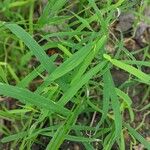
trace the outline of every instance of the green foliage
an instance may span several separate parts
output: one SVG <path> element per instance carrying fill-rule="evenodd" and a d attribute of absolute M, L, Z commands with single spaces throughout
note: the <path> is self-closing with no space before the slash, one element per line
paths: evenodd
<path fill-rule="evenodd" d="M 62 145 L 68 143 L 65 141 L 78 142 L 88 150 L 100 149 L 111 150 L 113 146 L 122 150 L 126 150 L 126 142 L 125 135 L 129 134 L 130 138 L 143 144 L 145 148 L 150 149 L 150 143 L 143 137 L 135 129 L 131 127 L 135 117 L 132 100 L 129 90 L 133 89 L 135 85 L 143 84 L 146 88 L 142 102 L 149 96 L 150 75 L 141 70 L 142 67 L 150 67 L 149 54 L 146 48 L 133 53 L 123 47 L 123 40 L 110 39 L 110 26 L 116 19 L 116 10 L 128 10 L 131 6 L 136 6 L 134 2 L 127 3 L 127 0 L 112 1 L 82 0 L 73 0 L 69 2 L 66 0 L 49 0 L 46 5 L 39 1 L 31 0 L 19 1 L 11 0 L 4 0 L 0 5 L 2 17 L 0 23 L 0 85 L 0 120 L 10 121 L 12 126 L 10 127 L 0 124 L 0 136 L 3 136 L 0 142 L 0 149 L 8 142 L 11 150 L 17 146 L 21 150 L 32 149 L 34 145 L 38 145 L 41 149 L 54 150 L 59 149 Z M 128 74 L 128 78 L 120 85 L 116 87 L 112 71 L 114 68 L 122 70 Z M 108 52 L 107 45 L 111 40 L 117 50 L 116 54 Z M 145 53 L 142 60 L 136 60 L 135 53 Z M 11 109 L 6 106 L 8 96 L 14 104 Z M 149 103 L 139 111 L 147 110 L 150 106 Z M 49 56 L 46 52 L 54 50 L 54 54 Z M 127 121 L 124 117 L 125 112 L 128 113 L 129 118 Z M 135 145 L 131 141 L 130 146 Z M 45 138 L 46 140 L 42 143 Z"/>

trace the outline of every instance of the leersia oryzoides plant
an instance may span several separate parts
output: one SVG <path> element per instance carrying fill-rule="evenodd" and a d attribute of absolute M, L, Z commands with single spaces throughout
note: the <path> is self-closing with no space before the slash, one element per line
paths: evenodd
<path fill-rule="evenodd" d="M 109 28 L 111 24 L 116 18 L 116 10 L 119 9 L 129 8 L 135 5 L 134 2 L 128 3 L 124 0 L 120 0 L 114 4 L 110 1 L 100 3 L 94 0 L 73 1 L 70 3 L 66 0 L 49 0 L 37 20 L 33 20 L 34 13 L 34 9 L 36 2 L 31 0 L 26 3 L 22 1 L 12 2 L 7 7 L 14 7 L 29 6 L 29 15 L 28 22 L 22 19 L 19 23 L 15 21 L 7 22 L 2 21 L 0 27 L 2 32 L 5 33 L 4 37 L 11 36 L 11 41 L 15 41 L 12 47 L 15 45 L 20 51 L 26 49 L 26 51 L 21 58 L 23 65 L 19 64 L 18 70 L 24 69 L 30 59 L 34 58 L 39 62 L 37 66 L 31 70 L 24 76 L 19 77 L 15 71 L 10 66 L 9 74 L 16 84 L 10 82 L 5 74 L 5 69 L 9 67 L 9 62 L 0 63 L 0 80 L 0 95 L 3 97 L 9 97 L 18 102 L 16 108 L 10 110 L 3 107 L 0 111 L 0 117 L 15 123 L 13 132 L 2 125 L 0 126 L 0 130 L 3 134 L 1 141 L 2 145 L 9 143 L 12 149 L 19 145 L 19 150 L 32 149 L 35 145 L 43 149 L 54 150 L 65 147 L 66 141 L 80 143 L 86 150 L 102 149 L 109 150 L 114 147 L 122 150 L 126 150 L 126 136 L 128 133 L 130 140 L 137 141 L 143 144 L 145 148 L 150 149 L 150 143 L 143 137 L 135 129 L 131 127 L 134 120 L 134 111 L 132 107 L 132 100 L 127 89 L 133 84 L 143 84 L 148 87 L 150 84 L 150 75 L 140 70 L 140 66 L 150 66 L 149 61 L 138 61 L 130 59 L 126 56 L 122 57 L 121 50 L 122 41 L 115 40 L 117 53 L 108 53 L 107 45 L 110 39 L 110 32 Z M 115 85 L 112 72 L 112 68 L 117 68 L 128 73 L 128 80 L 119 86 Z M 51 48 L 56 49 L 60 49 L 58 53 L 51 56 L 46 55 L 46 50 Z M 30 85 L 39 78 L 43 81 L 33 87 L 36 89 L 30 89 Z M 41 34 L 41 42 L 35 39 L 33 35 L 36 32 Z M 125 121 L 124 114 L 126 111 L 130 119 Z M 55 25 L 60 29 L 55 32 Z M 93 24 L 99 28 L 93 29 Z M 63 28 L 59 25 L 61 20 Z M 130 144 L 131 148 L 134 144 L 131 142 Z M 44 30 L 51 30 L 47 32 Z M 42 34 L 43 29 L 45 32 Z M 44 145 L 42 142 L 44 139 Z"/>

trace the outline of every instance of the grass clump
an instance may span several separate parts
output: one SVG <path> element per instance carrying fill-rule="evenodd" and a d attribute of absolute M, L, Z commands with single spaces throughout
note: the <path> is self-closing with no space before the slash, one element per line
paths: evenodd
<path fill-rule="evenodd" d="M 150 150 L 150 144 L 146 137 L 141 135 L 146 130 L 141 127 L 148 125 L 143 120 L 136 125 L 137 116 L 138 112 L 145 115 L 144 119 L 148 115 L 149 103 L 148 105 L 150 79 L 149 72 L 149 45 L 146 41 L 142 47 L 140 44 L 135 44 L 137 41 L 130 35 L 137 31 L 136 24 L 138 23 L 139 12 L 141 18 L 145 18 L 142 12 L 149 3 L 145 0 L 144 3 L 125 0 L 113 1 L 79 0 L 51 0 L 46 2 L 30 0 L 22 1 L 7 0 L 0 2 L 1 12 L 1 16 L 0 29 L 1 33 L 0 40 L 0 99 L 1 103 L 0 118 L 1 123 L 0 126 L 0 148 L 17 149 L 21 150 L 28 149 L 44 149 L 51 150 L 62 149 L 75 148 L 91 150 L 94 149 L 102 149 L 106 150 L 115 149 L 123 150 L 128 149 L 132 149 L 140 143 L 146 148 Z M 136 18 L 130 29 L 124 33 L 119 19 L 121 12 L 128 12 Z M 129 49 L 126 41 L 135 41 L 132 45 L 140 47 L 137 50 Z M 140 104 L 135 97 L 140 93 L 139 87 L 144 90 L 140 96 Z"/>

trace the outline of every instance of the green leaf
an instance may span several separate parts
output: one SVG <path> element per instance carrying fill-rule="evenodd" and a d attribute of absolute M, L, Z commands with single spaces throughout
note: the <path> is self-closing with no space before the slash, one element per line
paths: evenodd
<path fill-rule="evenodd" d="M 50 0 L 46 5 L 44 9 L 43 13 L 40 17 L 38 23 L 39 24 L 42 26 L 48 23 L 49 19 L 50 18 L 60 11 L 61 8 L 66 4 L 67 0 L 56 0 L 58 1 L 54 0 Z"/>
<path fill-rule="evenodd" d="M 104 61 L 102 62 L 90 70 L 85 74 L 77 81 L 73 84 L 71 86 L 64 94 L 61 98 L 58 103 L 60 105 L 65 105 L 77 92 L 81 87 L 87 83 L 90 79 L 104 68 L 107 63 Z"/>
<path fill-rule="evenodd" d="M 0 78 L 6 83 L 8 83 L 7 79 L 6 74 L 0 64 Z"/>
<path fill-rule="evenodd" d="M 128 109 L 130 114 L 131 122 L 134 120 L 134 113 L 131 106 L 132 105 L 132 101 L 128 95 L 122 91 L 120 89 L 116 88 L 116 92 L 119 97 L 123 99 L 127 106 L 126 106 Z"/>
<path fill-rule="evenodd" d="M 150 76 L 143 72 L 130 65 L 124 63 L 118 60 L 114 59 L 112 59 L 109 55 L 105 54 L 104 55 L 103 54 L 104 58 L 111 62 L 112 64 L 126 71 L 140 79 L 145 83 L 148 84 L 150 84 Z"/>
<path fill-rule="evenodd" d="M 36 91 L 38 93 L 42 92 L 42 90 L 46 87 L 53 81 L 57 79 L 58 79 L 72 70 L 84 61 L 85 57 L 88 55 L 91 50 L 92 46 L 90 42 L 89 44 L 85 46 L 73 55 L 70 57 L 56 69 L 46 78 L 44 82 Z"/>
<path fill-rule="evenodd" d="M 120 108 L 120 104 L 119 100 L 117 96 L 117 94 L 115 90 L 115 86 L 111 75 L 110 70 L 108 70 L 105 75 L 106 75 L 108 82 L 109 88 L 107 92 L 109 95 L 111 99 L 111 103 L 114 115 L 115 130 L 114 134 L 112 134 L 108 144 L 107 143 L 107 147 L 109 150 L 117 138 L 119 138 L 121 136 L 122 126 L 122 118 Z"/>
<path fill-rule="evenodd" d="M 59 113 L 65 115 L 71 114 L 69 110 L 58 105 L 54 102 L 49 100 L 44 97 L 37 94 L 35 94 L 25 89 L 14 86 L 9 85 L 2 83 L 0 83 L 0 94 L 6 96 L 12 97 L 19 100 L 21 102 L 27 104 L 31 104 L 37 106 L 37 107 L 45 109 L 53 112 L 54 113 Z"/>
<path fill-rule="evenodd" d="M 17 85 L 18 86 L 23 88 L 28 86 L 31 81 L 36 78 L 39 74 L 37 73 L 41 73 L 45 71 L 45 68 L 41 65 L 40 65 L 36 68 L 30 73 L 20 81 Z M 54 55 L 49 58 L 50 61 L 54 61 L 56 59 L 57 55 Z"/>
<path fill-rule="evenodd" d="M 128 124 L 124 123 L 124 126 L 128 129 L 130 134 L 136 138 L 140 143 L 141 141 L 141 144 L 143 144 L 145 148 L 148 148 L 146 149 L 150 150 L 150 142 L 146 141 L 139 133 Z"/>
<path fill-rule="evenodd" d="M 12 32 L 25 43 L 25 44 L 33 53 L 38 59 L 41 63 L 45 69 L 46 70 L 50 73 L 51 73 L 51 72 L 54 68 L 53 62 L 49 60 L 49 58 L 46 54 L 42 47 L 33 39 L 29 33 L 28 33 L 22 28 L 16 24 L 10 23 L 6 23 L 5 26 L 6 27 Z"/>
<path fill-rule="evenodd" d="M 70 130 L 71 130 L 71 126 L 75 124 L 77 118 L 80 113 L 84 108 L 82 104 L 79 104 L 71 115 L 68 116 L 65 123 L 59 127 L 57 131 L 55 133 L 52 139 L 46 148 L 46 150 L 52 149 L 50 150 L 55 150 L 59 149 L 60 145 L 62 144 L 65 139 L 65 135 L 66 136 L 68 135 Z"/>
<path fill-rule="evenodd" d="M 103 88 L 103 106 L 102 111 L 103 111 L 101 119 L 96 126 L 96 132 L 97 132 L 99 128 L 104 121 L 106 119 L 109 108 L 110 102 L 110 95 L 109 90 L 110 86 L 109 88 L 110 81 L 108 80 L 110 80 L 108 75 L 106 72 L 103 76 L 104 87 Z"/>

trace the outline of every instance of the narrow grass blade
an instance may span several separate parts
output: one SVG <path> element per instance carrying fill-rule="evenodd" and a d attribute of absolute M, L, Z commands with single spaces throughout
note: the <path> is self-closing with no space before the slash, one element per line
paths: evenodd
<path fill-rule="evenodd" d="M 28 134 L 25 132 L 20 132 L 22 133 L 13 134 L 15 135 L 10 135 L 1 139 L 0 142 L 5 143 L 17 140 L 22 138 Z"/>
<path fill-rule="evenodd" d="M 38 24 L 43 25 L 47 24 L 50 17 L 54 16 L 56 12 L 57 14 L 61 8 L 66 4 L 67 0 L 56 0 L 58 1 L 54 0 L 50 0 L 47 4 L 45 8 L 44 9 L 43 13 L 40 17 L 39 22 L 38 20 Z"/>
<path fill-rule="evenodd" d="M 91 138 L 87 137 L 79 136 L 66 135 L 65 138 L 65 140 L 77 142 L 98 142 L 99 140 L 95 138 Z M 5 137 L 4 138 L 0 140 L 0 142 L 5 143 L 6 143 L 18 140 L 22 138 L 23 138 L 28 135 L 28 132 L 22 132 L 20 133 L 19 133 Z M 50 132 L 43 132 L 39 134 L 43 136 L 53 137 L 54 135 L 54 133 Z M 91 149 L 92 147 L 89 143 L 90 147 Z M 93 148 L 92 150 L 94 150 Z"/>
<path fill-rule="evenodd" d="M 132 101 L 128 95 L 122 91 L 120 89 L 116 88 L 116 92 L 119 97 L 124 100 L 124 101 L 126 105 L 125 107 L 129 110 L 131 121 L 131 123 L 134 119 L 134 113 L 132 109 L 132 105 L 131 107 L 132 103 Z"/>
<path fill-rule="evenodd" d="M 27 104 L 31 104 L 37 106 L 37 107 L 42 108 L 47 110 L 65 115 L 67 115 L 71 112 L 69 110 L 57 105 L 57 104 L 52 101 L 51 102 L 48 98 L 47 100 L 46 98 L 39 95 L 33 93 L 25 89 L 14 86 L 9 85 L 1 83 L 0 84 L 0 94 L 5 96 L 9 96 L 17 99 L 21 102 Z"/>
<path fill-rule="evenodd" d="M 39 93 L 47 86 L 53 81 L 61 77 L 66 74 L 70 71 L 72 70 L 84 61 L 85 57 L 88 55 L 91 50 L 92 46 L 90 42 L 89 44 L 85 46 L 73 55 L 70 57 L 63 63 L 54 71 L 52 72 L 50 76 L 47 77 L 42 85 L 38 88 L 36 92 Z"/>
<path fill-rule="evenodd" d="M 145 148 L 148 148 L 146 149 L 150 150 L 150 142 L 146 141 L 139 133 L 128 124 L 124 123 L 124 126 L 129 130 L 130 134 L 136 138 L 140 143 L 141 141 L 141 144 L 143 144 Z"/>
<path fill-rule="evenodd" d="M 108 142 L 110 143 L 106 145 L 109 147 L 107 147 L 109 150 L 117 138 L 119 138 L 121 136 L 122 126 L 122 120 L 120 108 L 120 103 L 116 93 L 114 83 L 110 72 L 109 70 L 105 73 L 107 73 L 107 76 L 109 80 L 108 85 L 109 83 L 109 91 L 107 91 L 109 94 L 111 99 L 111 103 L 113 110 L 114 115 L 115 131 L 113 135 L 111 136 L 111 140 Z"/>
<path fill-rule="evenodd" d="M 77 136 L 68 135 L 64 136 L 64 139 L 69 141 L 78 142 L 96 142 L 100 141 L 100 140 L 93 138 L 89 138 L 88 136 L 88 138 L 81 136 Z M 46 132 L 41 134 L 42 135 L 53 137 L 54 135 L 54 134 L 50 132 Z M 56 150 L 56 149 L 55 148 L 55 150 Z M 91 149 L 90 148 L 90 150 L 91 150 Z"/>
<path fill-rule="evenodd" d="M 17 84 L 17 86 L 24 88 L 28 86 L 30 82 L 38 76 L 38 73 L 37 72 L 41 73 L 46 70 L 45 69 L 42 65 L 40 65 L 30 73 Z M 54 56 L 50 57 L 50 61 L 54 61 L 56 59 L 57 55 L 52 55 Z M 54 68 L 52 67 L 56 68 L 57 67 L 51 66 L 49 67 Z"/>
<path fill-rule="evenodd" d="M 73 56 L 72 55 L 71 53 L 67 48 L 60 44 L 58 44 L 58 48 L 65 54 L 69 57 Z"/>
<path fill-rule="evenodd" d="M 124 63 L 118 60 L 114 59 L 113 59 L 108 55 L 104 54 L 104 58 L 111 62 L 112 64 L 126 71 L 140 79 L 144 82 L 148 84 L 150 84 L 150 76 L 143 72 L 130 65 Z"/>
<path fill-rule="evenodd" d="M 62 125 L 53 125 L 55 126 L 51 126 L 46 128 L 39 129 L 41 128 L 37 129 L 35 129 L 34 133 L 31 134 L 33 135 L 30 135 L 30 138 L 34 137 L 40 134 L 41 135 L 52 136 L 53 138 L 52 131 L 58 130 L 57 129 Z M 3 143 L 12 142 L 10 141 L 21 140 L 19 139 L 23 138 L 28 135 L 28 132 L 26 131 L 22 131 L 22 132 L 10 135 L 7 136 L 1 139 L 1 142 Z M 87 131 L 95 131 L 95 128 L 93 127 L 85 126 L 77 125 L 73 125 L 72 127 L 71 125 L 71 130 L 74 130 L 79 132 L 84 131 L 84 132 Z M 20 119 L 18 118 L 20 117 L 16 118 L 16 117 L 13 113 L 13 115 L 9 113 L 3 112 L 0 111 L 0 117 L 1 115 L 6 116 L 10 116 L 8 117 L 11 118 L 15 117 L 15 119 Z M 96 141 L 96 140 L 94 137 L 93 139 L 89 139 L 91 142 L 91 140 Z M 84 140 L 88 141 L 87 137 L 86 139 L 85 137 Z M 69 139 L 66 137 L 67 140 L 72 140 L 70 139 Z M 11 120 L 9 118 L 9 120 L 10 122 Z"/>
<path fill-rule="evenodd" d="M 58 104 L 61 105 L 61 106 L 66 104 L 77 92 L 81 87 L 87 83 L 90 79 L 104 68 L 107 63 L 105 61 L 103 62 L 102 62 L 93 68 L 84 75 L 79 80 L 73 84 L 72 85 L 64 94 L 59 101 Z"/>
<path fill-rule="evenodd" d="M 72 12 L 71 12 L 84 26 L 89 29 L 89 30 L 94 32 L 94 31 L 91 27 L 87 20 Z M 78 32 L 78 29 L 77 30 Z"/>
<path fill-rule="evenodd" d="M 51 61 L 50 61 L 48 56 L 46 54 L 41 46 L 32 38 L 30 34 L 29 34 L 22 28 L 16 24 L 10 23 L 6 23 L 5 26 L 7 28 L 12 32 L 25 43 L 25 44 L 33 53 L 39 60 L 45 69 L 46 70 L 47 70 L 50 74 L 52 70 L 51 70 L 50 66 L 52 66 L 53 65 Z"/>
<path fill-rule="evenodd" d="M 20 81 L 18 77 L 11 66 L 9 65 L 7 65 L 8 70 L 17 83 L 19 83 L 19 81 Z"/>
<path fill-rule="evenodd" d="M 67 59 L 64 63 L 59 66 L 61 67 L 59 67 L 52 73 L 50 78 L 52 79 L 50 80 L 54 80 L 53 81 L 59 78 L 75 68 L 76 67 L 82 62 L 83 62 L 85 58 L 89 53 L 90 52 L 92 47 L 91 43 L 87 45 L 81 49 L 73 55 Z"/>
<path fill-rule="evenodd" d="M 96 130 L 95 133 L 96 133 L 101 125 L 105 119 L 106 119 L 109 108 L 110 102 L 110 95 L 109 91 L 110 85 L 109 87 L 110 80 L 109 82 L 110 79 L 107 72 L 103 75 L 104 88 L 103 86 L 103 106 L 102 113 L 103 111 L 101 119 L 96 126 Z"/>
<path fill-rule="evenodd" d="M 11 2 L 10 3 L 7 7 L 9 8 L 20 7 L 24 6 L 30 3 L 31 2 L 33 1 L 31 0 L 23 1 L 19 0 L 21 1 Z"/>
<path fill-rule="evenodd" d="M 102 29 L 103 34 L 104 34 L 108 33 L 107 26 L 106 22 L 107 18 L 104 19 L 102 15 L 102 13 L 97 6 L 94 0 L 88 0 L 88 1 L 91 6 L 91 8 L 92 6 L 97 16 L 98 20 L 98 21 L 100 24 L 102 28 L 101 31 Z"/>
<path fill-rule="evenodd" d="M 150 62 L 148 61 L 138 61 L 128 60 L 124 60 L 123 63 L 124 63 L 132 65 L 136 65 L 134 64 L 141 66 L 143 66 L 150 67 Z"/>
<path fill-rule="evenodd" d="M 6 75 L 3 68 L 0 66 L 0 79 L 1 79 L 6 83 L 8 83 Z"/>
<path fill-rule="evenodd" d="M 47 34 L 45 36 L 44 35 L 42 39 L 48 39 L 52 37 L 67 37 L 65 36 L 70 37 L 74 37 L 76 35 L 87 35 L 92 33 L 87 31 L 85 32 L 86 31 L 79 32 L 81 31 L 71 31 L 69 32 L 59 32 Z"/>
<path fill-rule="evenodd" d="M 90 64 L 94 58 L 103 47 L 107 39 L 108 38 L 104 35 L 105 36 L 101 36 L 103 37 L 99 39 L 96 43 L 93 51 L 90 52 L 85 59 L 81 66 L 77 71 L 77 72 L 73 78 L 71 82 L 71 84 L 75 83 L 78 79 L 79 80 Z"/>
<path fill-rule="evenodd" d="M 81 141 L 83 144 L 86 150 L 95 150 L 93 146 L 91 146 L 93 145 L 89 143 L 91 142 L 87 142 Z M 76 134 L 79 136 L 83 136 L 83 133 L 79 132 L 80 131 L 76 131 Z M 98 141 L 97 140 L 97 142 L 98 142 Z"/>
<path fill-rule="evenodd" d="M 77 107 L 72 114 L 73 115 L 69 115 L 65 123 L 61 126 L 60 127 L 56 132 L 53 137 L 52 139 L 46 148 L 46 150 L 52 149 L 50 150 L 55 150 L 59 149 L 60 145 L 62 144 L 64 140 L 66 135 L 68 135 L 69 131 L 71 130 L 71 126 L 75 124 L 77 118 L 80 113 L 84 108 L 83 106 L 79 106 L 82 104 L 78 105 Z"/>

